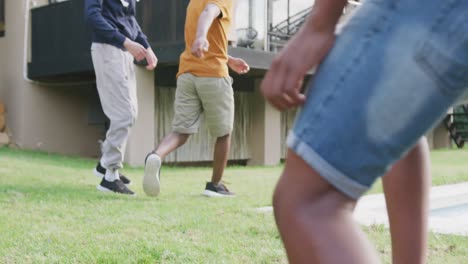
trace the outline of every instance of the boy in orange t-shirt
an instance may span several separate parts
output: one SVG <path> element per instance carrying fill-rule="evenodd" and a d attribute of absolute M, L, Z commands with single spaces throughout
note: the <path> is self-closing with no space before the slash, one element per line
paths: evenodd
<path fill-rule="evenodd" d="M 168 154 L 186 142 L 190 135 L 198 131 L 200 116 L 204 112 L 206 123 L 212 136 L 216 138 L 214 153 L 213 171 L 211 182 L 207 183 L 203 194 L 211 197 L 234 196 L 221 181 L 230 148 L 230 136 L 232 131 L 234 119 L 234 101 L 232 85 L 232 79 L 229 75 L 228 65 L 233 71 L 243 75 L 249 71 L 249 66 L 245 61 L 239 58 L 233 58 L 228 55 L 228 37 L 233 17 L 233 0 L 193 0 L 188 4 L 185 28 L 185 35 L 186 47 L 180 58 L 179 71 L 177 75 L 177 88 L 174 108 L 175 114 L 173 121 L 173 132 L 163 139 L 157 149 L 148 155 L 145 164 L 145 172 L 143 182 L 143 189 L 147 195 L 154 196 L 159 194 L 160 189 L 159 185 L 161 161 Z"/>

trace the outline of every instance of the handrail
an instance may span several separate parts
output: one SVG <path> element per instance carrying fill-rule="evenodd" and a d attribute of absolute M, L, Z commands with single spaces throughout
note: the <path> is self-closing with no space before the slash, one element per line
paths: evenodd
<path fill-rule="evenodd" d="M 289 40 L 300 28 L 302 26 L 313 7 L 313 6 L 305 9 L 293 15 L 273 26 L 269 29 L 268 35 L 270 38 L 270 47 L 274 46 L 276 47 L 280 47 L 284 45 L 282 42 Z M 355 6 L 361 6 L 362 2 L 355 0 L 348 0 L 348 4 Z"/>
<path fill-rule="evenodd" d="M 462 105 L 463 112 L 447 114 L 443 121 L 443 123 L 448 131 L 451 138 L 458 148 L 463 148 L 465 142 L 468 141 L 468 131 L 465 129 L 468 125 L 468 121 L 466 121 L 468 118 L 468 105 Z M 461 118 L 465 117 L 465 120 L 456 120 Z"/>
<path fill-rule="evenodd" d="M 271 30 L 272 31 L 277 31 L 284 32 L 283 30 L 291 27 L 291 25 L 294 25 L 298 23 L 299 22 L 303 22 L 308 15 L 312 9 L 312 7 L 308 7 L 310 8 L 307 8 L 282 21 L 275 25 Z"/>

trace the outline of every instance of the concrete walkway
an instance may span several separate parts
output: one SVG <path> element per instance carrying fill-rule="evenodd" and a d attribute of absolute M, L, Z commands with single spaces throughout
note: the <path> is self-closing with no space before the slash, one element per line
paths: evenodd
<path fill-rule="evenodd" d="M 468 183 L 431 187 L 430 202 L 429 229 L 433 232 L 439 233 L 463 235 L 468 237 Z M 364 225 L 382 224 L 388 227 L 388 218 L 383 194 L 364 196 L 359 202 L 355 211 L 355 219 L 360 223 Z"/>
<path fill-rule="evenodd" d="M 432 232 L 448 234 L 454 234 L 468 236 L 468 183 L 462 183 L 458 184 L 439 186 L 431 188 L 430 203 L 429 227 Z M 377 224 L 382 224 L 388 227 L 388 219 L 385 202 L 383 194 L 376 194 L 374 195 L 366 195 L 359 201 L 354 214 L 355 219 L 361 224 L 367 226 Z M 272 207 L 263 207 L 256 210 L 260 212 L 272 212 Z"/>

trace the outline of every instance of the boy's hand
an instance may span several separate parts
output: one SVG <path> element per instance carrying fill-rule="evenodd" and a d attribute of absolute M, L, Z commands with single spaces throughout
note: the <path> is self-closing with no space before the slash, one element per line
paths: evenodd
<path fill-rule="evenodd" d="M 156 65 L 157 67 L 158 60 L 156 56 L 150 47 L 146 50 L 146 58 L 147 64 L 146 69 L 151 70 L 155 69 Z"/>
<path fill-rule="evenodd" d="M 192 46 L 191 52 L 195 57 L 199 58 L 203 58 L 204 52 L 207 52 L 209 47 L 209 43 L 206 37 L 197 37 L 194 42 Z"/>
<path fill-rule="evenodd" d="M 249 65 L 242 59 L 241 58 L 237 58 L 229 57 L 228 64 L 229 67 L 234 71 L 239 74 L 246 74 L 250 69 Z"/>
<path fill-rule="evenodd" d="M 334 31 L 323 31 L 315 30 L 303 27 L 291 40 L 287 45 L 277 56 L 274 60 L 261 85 L 261 90 L 265 98 L 276 108 L 282 111 L 287 110 L 302 105 L 305 101 L 305 95 L 300 93 L 304 77 L 308 71 L 317 66 L 324 58 L 332 47 L 335 39 Z"/>
<path fill-rule="evenodd" d="M 124 42 L 124 44 L 123 44 L 127 51 L 138 61 L 140 61 L 146 58 L 147 51 L 142 45 L 127 38 Z"/>

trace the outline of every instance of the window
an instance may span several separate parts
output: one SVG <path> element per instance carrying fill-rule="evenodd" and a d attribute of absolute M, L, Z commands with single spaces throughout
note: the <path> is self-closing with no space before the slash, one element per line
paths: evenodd
<path fill-rule="evenodd" d="M 3 37 L 5 34 L 5 0 L 0 0 L 0 37 Z"/>
<path fill-rule="evenodd" d="M 269 12 L 270 16 L 268 18 L 268 38 L 269 50 L 276 52 L 283 48 L 286 43 L 300 28 L 303 24 L 311 10 L 314 0 L 269 0 L 271 10 Z"/>
<path fill-rule="evenodd" d="M 52 4 L 62 2 L 67 1 L 69 0 L 49 0 L 49 4 Z"/>
<path fill-rule="evenodd" d="M 266 27 L 267 23 L 266 18 L 266 0 L 237 0 L 237 8 L 235 16 L 235 26 L 234 24 L 235 31 L 233 34 L 237 40 L 237 46 L 242 47 L 255 49 L 264 50 L 265 32 Z"/>

